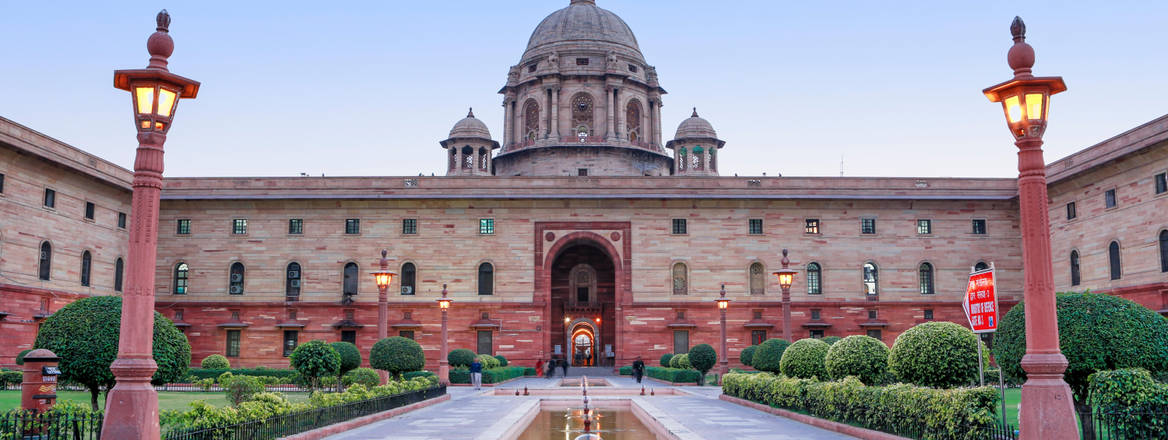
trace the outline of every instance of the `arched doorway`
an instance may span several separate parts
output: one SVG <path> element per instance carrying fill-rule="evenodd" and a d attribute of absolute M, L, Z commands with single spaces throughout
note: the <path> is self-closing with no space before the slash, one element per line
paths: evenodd
<path fill-rule="evenodd" d="M 603 248 L 589 240 L 578 240 L 564 246 L 555 256 L 550 269 L 550 300 L 552 323 L 551 346 L 549 350 L 555 358 L 568 360 L 573 366 L 613 366 L 617 347 L 615 324 L 615 267 L 612 259 Z"/>
<path fill-rule="evenodd" d="M 576 366 L 596 366 L 603 360 L 600 351 L 600 346 L 595 326 L 588 319 L 578 319 L 570 325 L 569 340 L 565 343 L 568 348 L 567 353 L 570 357 L 571 365 Z"/>

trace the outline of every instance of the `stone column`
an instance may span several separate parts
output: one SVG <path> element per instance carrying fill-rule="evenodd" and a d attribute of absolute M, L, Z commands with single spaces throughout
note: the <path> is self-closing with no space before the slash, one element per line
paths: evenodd
<path fill-rule="evenodd" d="M 388 285 L 384 286 L 378 285 L 378 320 L 377 325 L 378 341 L 386 339 L 388 334 L 388 304 L 387 306 L 388 297 L 387 293 Z M 379 266 L 381 272 L 388 272 L 388 267 L 387 250 L 382 250 Z M 387 384 L 389 379 L 388 371 L 383 370 L 377 370 L 379 378 L 380 384 Z"/>
<path fill-rule="evenodd" d="M 659 147 L 665 143 L 662 137 L 662 132 L 661 128 L 662 124 L 660 110 L 663 102 L 658 98 L 652 107 L 653 116 L 653 125 L 651 129 L 653 131 L 654 145 Z"/>
<path fill-rule="evenodd" d="M 512 110 L 513 106 L 511 103 L 513 98 L 508 97 L 504 99 L 503 105 L 505 112 L 505 120 L 504 127 L 503 144 L 505 148 L 509 147 L 512 143 L 513 131 L 513 125 L 512 121 L 513 117 Z"/>
<path fill-rule="evenodd" d="M 614 105 L 614 97 L 617 89 L 615 87 L 611 87 L 606 90 L 607 125 L 606 138 L 611 141 L 616 139 L 615 130 Z"/>
<path fill-rule="evenodd" d="M 559 130 L 560 108 L 558 98 L 561 90 L 557 87 L 551 89 L 552 96 L 551 115 L 551 135 L 554 140 L 558 142 L 561 138 Z"/>
<path fill-rule="evenodd" d="M 619 141 L 624 139 L 623 133 L 626 133 L 624 111 L 620 98 L 619 89 L 614 92 L 614 111 L 613 115 L 615 123 L 614 125 L 616 134 L 615 138 Z"/>
<path fill-rule="evenodd" d="M 472 149 L 472 154 L 471 152 L 472 160 L 469 175 L 478 175 L 479 158 L 479 154 L 477 149 Z"/>

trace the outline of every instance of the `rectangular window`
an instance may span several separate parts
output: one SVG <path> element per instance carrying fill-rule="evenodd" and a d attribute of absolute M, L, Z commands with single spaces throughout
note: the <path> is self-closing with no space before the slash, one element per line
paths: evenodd
<path fill-rule="evenodd" d="M 346 219 L 345 226 L 345 234 L 349 235 L 353 235 L 360 234 L 360 219 Z"/>
<path fill-rule="evenodd" d="M 810 234 L 820 234 L 820 219 L 805 219 L 805 233 Z"/>
<path fill-rule="evenodd" d="M 479 235 L 491 235 L 495 233 L 494 219 L 480 219 L 479 230 Z"/>
<path fill-rule="evenodd" d="M 917 233 L 921 235 L 927 235 L 932 234 L 931 220 L 927 219 L 917 219 Z"/>
<path fill-rule="evenodd" d="M 585 66 L 590 64 L 590 62 L 589 58 L 576 58 L 576 65 L 581 66 Z"/>
<path fill-rule="evenodd" d="M 763 219 L 749 219 L 749 224 L 748 226 L 749 234 L 754 235 L 759 235 L 763 234 Z"/>
<path fill-rule="evenodd" d="M 119 211 L 118 215 L 117 224 L 118 228 L 124 229 L 126 228 L 127 218 L 127 214 Z"/>
<path fill-rule="evenodd" d="M 288 234 L 295 235 L 299 235 L 303 234 L 303 219 L 289 219 Z"/>
<path fill-rule="evenodd" d="M 813 320 L 817 320 L 815 321 L 821 320 L 821 309 L 811 309 L 810 313 L 812 321 Z"/>
<path fill-rule="evenodd" d="M 868 319 L 871 320 L 876 320 L 877 318 L 877 311 L 873 309 L 874 310 L 868 310 Z"/>
<path fill-rule="evenodd" d="M 690 348 L 689 343 L 689 332 L 685 330 L 674 330 L 674 353 L 688 353 Z"/>
<path fill-rule="evenodd" d="M 1110 189 L 1105 192 L 1105 208 L 1113 208 L 1117 206 L 1116 189 Z"/>
<path fill-rule="evenodd" d="M 4 174 L 0 173 L 0 193 L 2 193 L 4 192 L 4 188 L 5 176 Z"/>
<path fill-rule="evenodd" d="M 876 234 L 876 218 L 861 218 L 861 234 Z"/>
<path fill-rule="evenodd" d="M 683 235 L 687 234 L 687 219 L 672 219 L 672 228 L 671 233 L 675 235 Z"/>
<path fill-rule="evenodd" d="M 1076 207 L 1075 202 L 1070 202 L 1066 204 L 1066 217 L 1068 221 L 1077 217 Z"/>
<path fill-rule="evenodd" d="M 240 351 L 240 342 L 241 330 L 227 330 L 226 337 L 226 345 L 225 349 L 227 357 L 239 357 Z"/>
<path fill-rule="evenodd" d="M 341 341 L 356 344 L 356 330 L 342 330 L 341 333 Z"/>
<path fill-rule="evenodd" d="M 767 334 L 766 330 L 751 330 L 751 345 L 759 345 L 767 339 Z"/>
<path fill-rule="evenodd" d="M 584 286 L 582 287 L 577 287 L 577 303 L 586 303 L 590 302 L 589 287 Z"/>
<path fill-rule="evenodd" d="M 924 309 L 924 319 L 929 320 L 933 320 L 934 318 L 934 313 L 933 309 Z"/>
<path fill-rule="evenodd" d="M 44 192 L 44 201 L 43 203 L 45 207 L 51 208 L 55 208 L 55 190 L 49 189 L 46 188 Z"/>
<path fill-rule="evenodd" d="M 407 235 L 417 235 L 417 219 L 402 219 L 402 234 Z"/>
<path fill-rule="evenodd" d="M 824 338 L 824 330 L 812 329 L 814 330 L 810 330 L 809 335 L 812 338 L 820 339 Z"/>
<path fill-rule="evenodd" d="M 298 345 L 298 331 L 293 331 L 289 330 L 284 332 L 283 345 L 283 357 L 289 357 Z"/>
<path fill-rule="evenodd" d="M 588 169 L 586 168 L 578 168 L 578 176 L 588 176 Z"/>
<path fill-rule="evenodd" d="M 986 219 L 972 219 L 972 234 L 981 235 L 986 235 Z"/>
<path fill-rule="evenodd" d="M 412 330 L 402 330 L 400 331 L 399 332 L 399 336 L 412 340 L 415 339 L 415 332 Z"/>
<path fill-rule="evenodd" d="M 95 214 L 95 204 L 91 202 L 86 202 L 85 207 L 84 215 L 86 219 L 90 220 L 94 220 Z"/>
<path fill-rule="evenodd" d="M 1168 173 L 1161 173 L 1154 176 L 1155 188 L 1155 194 L 1162 194 L 1168 191 Z M 4 176 L 0 175 L 0 192 L 2 192 L 2 187 L 3 177 Z"/>
<path fill-rule="evenodd" d="M 867 330 L 867 336 L 878 340 L 882 340 L 882 331 L 878 329 L 870 329 L 872 330 Z"/>
<path fill-rule="evenodd" d="M 183 235 L 189 235 L 191 232 L 191 219 L 178 219 L 176 223 L 176 234 Z"/>
<path fill-rule="evenodd" d="M 233 219 L 233 223 L 232 234 L 238 235 L 247 233 L 247 219 Z"/>
<path fill-rule="evenodd" d="M 477 331 L 477 353 L 491 355 L 493 354 L 493 331 Z"/>

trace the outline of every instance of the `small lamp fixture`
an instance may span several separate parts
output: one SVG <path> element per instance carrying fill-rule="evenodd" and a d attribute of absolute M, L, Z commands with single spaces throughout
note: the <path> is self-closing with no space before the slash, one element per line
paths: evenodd
<path fill-rule="evenodd" d="M 726 297 L 726 293 L 725 286 L 726 285 L 722 284 L 720 293 L 720 297 L 715 299 L 716 304 L 720 310 L 724 310 L 728 309 L 729 302 L 732 301 Z"/>
<path fill-rule="evenodd" d="M 380 270 L 371 273 L 375 280 L 377 287 L 382 290 L 387 289 L 392 283 L 393 278 L 398 274 L 388 270 L 387 250 L 383 250 L 381 253 L 382 257 L 380 261 Z"/>
<path fill-rule="evenodd" d="M 1061 77 L 1036 77 L 1031 74 L 1035 59 L 1034 49 L 1025 42 L 1025 25 L 1020 17 L 1015 17 L 1011 27 L 1014 43 L 1008 53 L 1008 63 L 1014 71 L 1014 78 L 983 90 L 986 97 L 992 102 L 1001 102 L 1010 130 L 1016 139 L 1031 138 L 1041 139 L 1046 128 L 1050 96 L 1068 90 Z"/>
<path fill-rule="evenodd" d="M 580 143 L 584 143 L 585 142 L 588 135 L 588 133 L 584 130 L 580 130 L 577 135 Z"/>
<path fill-rule="evenodd" d="M 449 309 L 450 305 L 454 300 L 447 298 L 447 284 L 443 284 L 442 297 L 437 300 L 439 306 L 442 311 L 446 311 Z"/>
<path fill-rule="evenodd" d="M 600 317 L 596 317 L 595 320 L 596 324 L 601 324 L 601 319 Z"/>
<path fill-rule="evenodd" d="M 783 248 L 782 253 L 783 257 L 781 261 L 782 269 L 772 273 L 776 276 L 781 288 L 786 291 L 788 289 L 793 285 L 794 277 L 797 271 L 788 268 L 790 262 L 788 258 L 788 250 Z"/>
<path fill-rule="evenodd" d="M 116 88 L 131 92 L 135 125 L 139 133 L 154 133 L 165 134 L 169 130 L 179 99 L 194 99 L 197 95 L 201 83 L 169 72 L 167 68 L 167 58 L 173 53 L 174 43 L 168 33 L 170 17 L 165 8 L 157 16 L 157 31 L 148 38 L 147 48 L 151 56 L 148 66 L 144 69 L 115 70 L 114 84 Z"/>
<path fill-rule="evenodd" d="M 564 320 L 564 324 L 566 325 L 570 323 L 571 322 L 571 318 L 569 317 L 565 317 Z"/>

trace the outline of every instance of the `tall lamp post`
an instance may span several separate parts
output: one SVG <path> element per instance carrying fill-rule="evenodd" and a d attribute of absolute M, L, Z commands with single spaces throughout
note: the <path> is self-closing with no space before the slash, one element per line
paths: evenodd
<path fill-rule="evenodd" d="M 793 283 L 794 277 L 797 271 L 789 268 L 788 250 L 783 248 L 782 253 L 783 257 L 781 263 L 783 268 L 773 273 L 776 277 L 780 285 L 782 293 L 783 329 L 783 340 L 792 341 L 790 289 Z"/>
<path fill-rule="evenodd" d="M 448 309 L 453 301 L 447 297 L 447 285 L 443 284 L 442 297 L 437 300 L 441 311 L 441 337 L 439 361 L 439 378 L 442 385 L 449 384 L 449 366 L 447 358 L 447 339 Z"/>
<path fill-rule="evenodd" d="M 726 374 L 729 370 L 727 352 L 727 324 L 726 315 L 729 304 L 731 300 L 726 297 L 725 284 L 722 284 L 719 298 L 715 299 L 720 313 L 720 322 L 721 338 L 719 356 L 719 377 Z"/>
<path fill-rule="evenodd" d="M 1014 78 L 982 91 L 993 102 L 1001 102 L 1009 128 L 1018 146 L 1019 192 L 1023 253 L 1026 348 L 1021 364 L 1028 378 L 1022 388 L 1021 433 L 1023 439 L 1078 438 L 1072 392 L 1063 378 L 1068 362 L 1060 350 L 1047 206 L 1047 188 L 1041 140 L 1046 127 L 1050 96 L 1067 90 L 1061 77 L 1034 77 L 1031 70 L 1035 60 L 1034 49 L 1025 42 L 1025 25 L 1019 16 L 1014 18 L 1011 28 L 1014 44 L 1008 52 L 1008 64 L 1014 71 Z"/>
<path fill-rule="evenodd" d="M 372 273 L 379 291 L 378 302 L 378 321 L 377 328 L 379 341 L 383 339 L 387 338 L 388 300 L 387 295 L 387 289 L 392 284 L 392 280 L 396 273 L 388 270 L 387 250 L 382 250 L 379 265 L 379 270 Z M 382 370 L 378 370 L 379 379 L 382 384 L 388 383 L 388 372 Z"/>
<path fill-rule="evenodd" d="M 174 44 L 168 33 L 170 17 L 165 9 L 157 15 L 157 31 L 148 38 L 147 49 L 151 56 L 146 69 L 116 70 L 114 78 L 114 87 L 131 92 L 134 119 L 139 145 L 136 154 L 132 187 L 132 211 L 126 285 L 123 301 L 118 356 L 110 367 L 117 383 L 108 393 L 101 437 L 112 439 L 157 439 L 160 435 L 158 400 L 150 381 L 158 366 L 152 356 L 154 313 L 154 288 L 159 203 L 163 169 L 163 146 L 179 99 L 194 99 L 201 84 L 195 81 L 170 73 L 167 59 L 173 52 Z"/>

